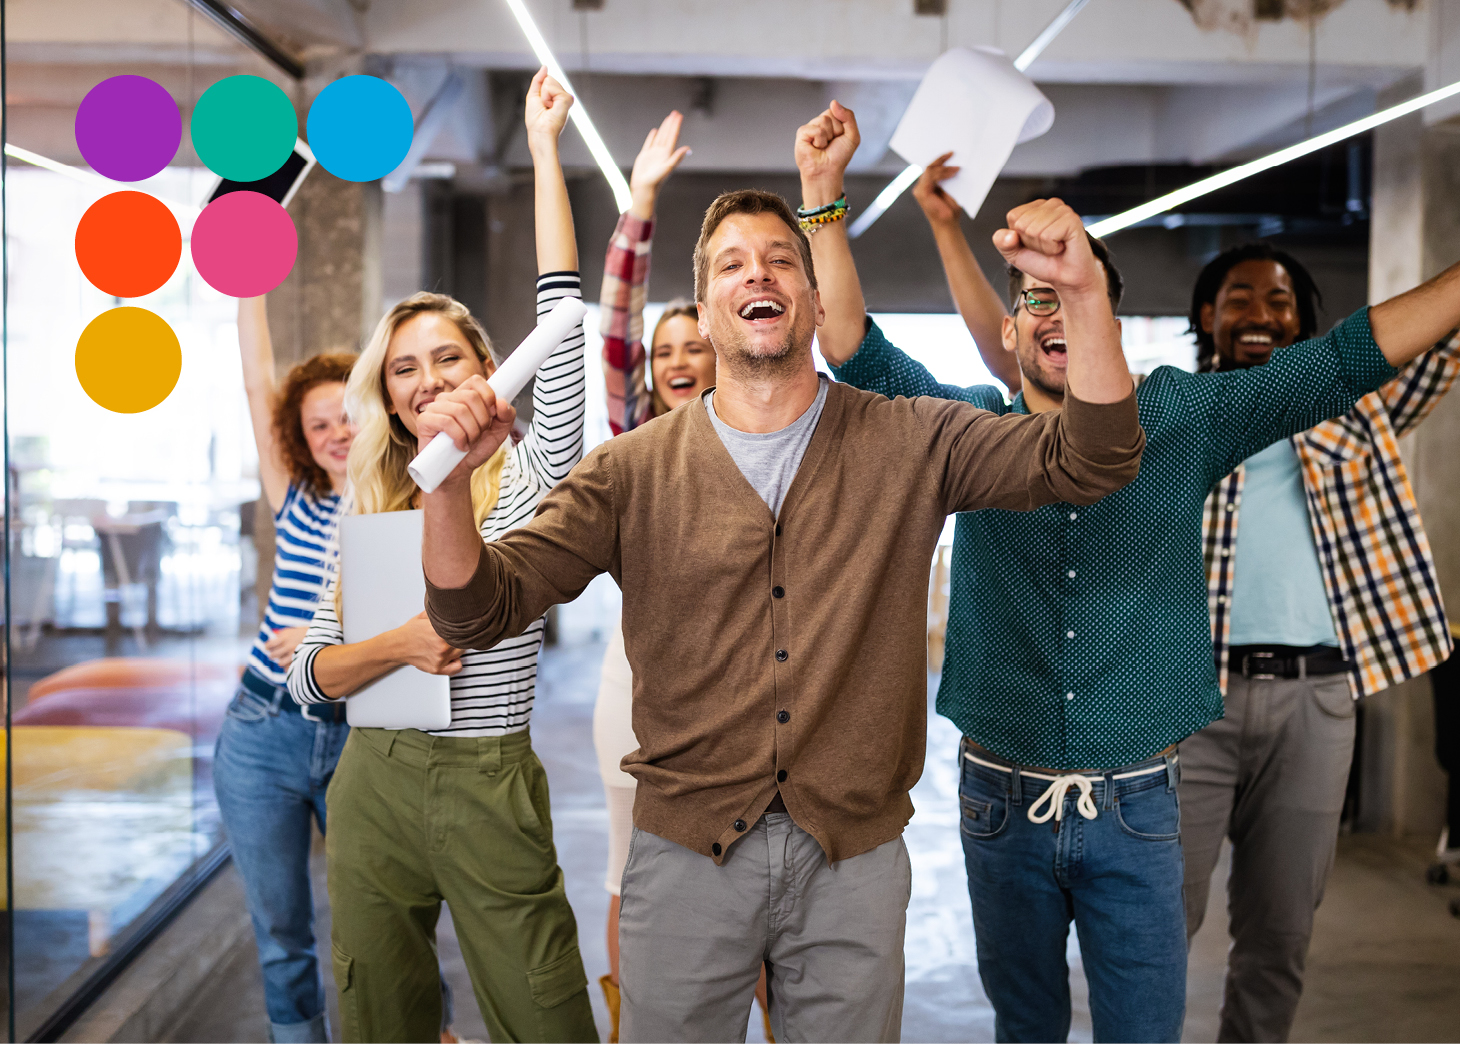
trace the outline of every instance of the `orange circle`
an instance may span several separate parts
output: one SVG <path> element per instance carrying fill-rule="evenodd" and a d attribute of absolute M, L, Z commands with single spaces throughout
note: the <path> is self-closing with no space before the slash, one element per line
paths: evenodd
<path fill-rule="evenodd" d="M 181 367 L 180 343 L 170 325 L 155 313 L 143 308 L 125 306 L 107 310 L 89 323 L 78 340 L 75 358 L 77 376 L 86 394 L 98 405 L 117 413 L 138 413 L 152 408 L 167 398 L 179 379 Z"/>
<path fill-rule="evenodd" d="M 104 293 L 121 298 L 137 298 L 153 292 L 163 286 L 176 270 L 181 256 L 182 243 L 179 225 L 169 209 L 152 195 L 136 191 L 118 191 L 101 198 L 86 211 L 78 225 L 75 238 L 76 258 L 87 279 Z"/>

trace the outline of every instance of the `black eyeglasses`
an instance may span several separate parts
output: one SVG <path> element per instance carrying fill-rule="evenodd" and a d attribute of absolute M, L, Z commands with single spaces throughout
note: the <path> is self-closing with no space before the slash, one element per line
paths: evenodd
<path fill-rule="evenodd" d="M 1020 295 L 1020 305 L 1033 316 L 1044 317 L 1052 316 L 1059 311 L 1061 306 L 1058 294 L 1055 290 L 1047 288 L 1039 288 L 1022 291 Z"/>

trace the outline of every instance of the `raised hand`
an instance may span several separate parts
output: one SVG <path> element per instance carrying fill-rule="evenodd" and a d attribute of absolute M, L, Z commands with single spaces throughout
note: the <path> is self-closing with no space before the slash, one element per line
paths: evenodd
<path fill-rule="evenodd" d="M 1064 296 L 1074 294 L 1105 294 L 1105 278 L 1090 248 L 1087 234 L 1078 215 L 1060 199 L 1034 200 L 1007 213 L 1008 227 L 993 234 L 993 243 L 1008 263 L 1033 278 L 1051 284 Z"/>
<path fill-rule="evenodd" d="M 934 225 L 956 224 L 962 211 L 957 202 L 941 188 L 941 183 L 957 174 L 962 168 L 947 163 L 953 154 L 950 150 L 927 165 L 913 187 L 913 194 L 929 222 Z"/>
<path fill-rule="evenodd" d="M 663 183 L 684 158 L 691 154 L 689 146 L 676 146 L 683 119 L 679 111 L 671 111 L 660 126 L 651 130 L 634 162 L 630 178 L 630 184 L 633 200 L 632 209 L 637 217 L 645 221 L 652 217 L 658 192 Z"/>
<path fill-rule="evenodd" d="M 420 448 L 424 449 L 438 433 L 446 432 L 458 448 L 467 450 L 467 458 L 452 472 L 452 479 L 469 474 L 492 456 L 509 435 L 516 415 L 511 403 L 498 400 L 494 390 L 483 377 L 474 374 L 453 390 L 440 395 L 426 406 L 416 419 Z"/>
<path fill-rule="evenodd" d="M 827 110 L 797 130 L 795 145 L 795 158 L 801 177 L 805 206 L 819 206 L 831 202 L 843 194 L 843 175 L 860 142 L 860 136 L 854 113 L 834 100 Z"/>
<path fill-rule="evenodd" d="M 525 119 L 530 147 L 534 144 L 555 144 L 568 119 L 568 115 L 574 100 L 552 76 L 542 67 L 534 76 L 527 93 L 525 108 Z"/>

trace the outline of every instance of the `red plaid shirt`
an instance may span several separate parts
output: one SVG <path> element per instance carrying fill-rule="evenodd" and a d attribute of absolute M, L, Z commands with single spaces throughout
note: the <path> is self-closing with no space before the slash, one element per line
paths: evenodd
<path fill-rule="evenodd" d="M 653 222 L 641 220 L 625 211 L 620 217 L 607 251 L 601 294 L 601 333 L 603 341 L 603 364 L 607 390 L 609 424 L 614 435 L 635 428 L 651 417 L 651 395 L 646 386 L 643 335 L 643 310 L 646 298 Z"/>

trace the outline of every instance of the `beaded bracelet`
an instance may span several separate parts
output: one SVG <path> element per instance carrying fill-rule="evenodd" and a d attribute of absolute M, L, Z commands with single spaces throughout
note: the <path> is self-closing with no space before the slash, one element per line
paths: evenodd
<path fill-rule="evenodd" d="M 807 236 L 812 235 L 823 227 L 844 219 L 849 211 L 845 195 L 832 203 L 809 211 L 805 208 L 799 208 L 797 214 L 800 227 Z"/>

